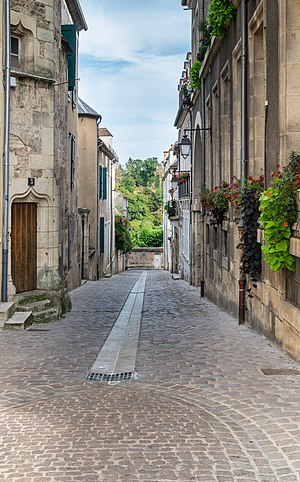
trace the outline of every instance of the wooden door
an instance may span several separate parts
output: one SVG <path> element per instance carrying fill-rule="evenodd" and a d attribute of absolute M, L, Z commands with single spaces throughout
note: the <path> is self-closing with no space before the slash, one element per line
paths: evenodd
<path fill-rule="evenodd" d="M 12 203 L 11 238 L 11 251 L 12 279 L 18 293 L 37 289 L 37 205 L 34 203 Z"/>

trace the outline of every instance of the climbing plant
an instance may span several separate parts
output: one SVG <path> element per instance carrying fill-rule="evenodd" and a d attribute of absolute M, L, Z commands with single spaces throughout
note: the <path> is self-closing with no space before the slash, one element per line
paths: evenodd
<path fill-rule="evenodd" d="M 222 37 L 229 23 L 234 17 L 236 14 L 236 8 L 234 4 L 229 0 L 212 0 L 209 7 L 208 16 L 208 23 L 211 28 L 210 34 L 212 38 L 214 36 L 219 38 Z"/>
<path fill-rule="evenodd" d="M 129 223 L 128 219 L 122 216 L 118 215 L 116 215 L 115 220 L 115 239 L 116 249 L 121 251 L 124 253 L 131 251 L 132 247 L 132 242 L 128 224 Z"/>
<path fill-rule="evenodd" d="M 201 86 L 200 77 L 199 79 L 199 74 L 201 66 L 201 62 L 198 60 L 196 60 L 193 64 L 191 68 L 190 75 L 190 85 L 193 90 L 199 90 Z"/>
<path fill-rule="evenodd" d="M 260 221 L 264 229 L 264 245 L 261 249 L 265 255 L 265 260 L 269 265 L 271 270 L 275 272 L 283 268 L 293 271 L 295 270 L 295 257 L 289 253 L 289 242 L 292 232 L 292 227 L 297 217 L 296 202 L 296 191 L 300 186 L 300 155 L 292 152 L 289 159 L 290 163 L 280 171 L 273 174 L 272 186 L 263 192 L 260 198 Z"/>

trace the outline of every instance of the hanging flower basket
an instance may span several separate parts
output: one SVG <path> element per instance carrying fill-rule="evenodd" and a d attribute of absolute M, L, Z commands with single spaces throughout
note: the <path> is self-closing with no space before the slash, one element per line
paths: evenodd
<path fill-rule="evenodd" d="M 190 175 L 190 173 L 188 172 L 180 172 L 182 173 L 178 173 L 176 177 L 177 177 L 177 180 L 179 184 L 182 183 L 188 179 L 189 179 Z"/>

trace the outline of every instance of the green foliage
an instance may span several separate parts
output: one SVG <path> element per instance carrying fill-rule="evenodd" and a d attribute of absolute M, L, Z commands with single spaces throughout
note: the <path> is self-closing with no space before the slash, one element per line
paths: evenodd
<path fill-rule="evenodd" d="M 207 188 L 203 189 L 200 195 L 200 198 L 202 206 L 205 209 L 211 210 L 212 215 L 211 224 L 221 224 L 223 220 L 224 214 L 228 207 L 230 198 L 228 193 L 229 187 L 229 183 L 224 181 L 220 186 L 216 186 L 210 190 Z"/>
<path fill-rule="evenodd" d="M 288 165 L 273 175 L 273 179 L 272 186 L 262 193 L 260 200 L 260 210 L 261 212 L 260 221 L 264 228 L 264 237 L 265 245 L 261 248 L 265 256 L 265 260 L 270 266 L 271 270 L 275 272 L 282 268 L 286 268 L 292 271 L 295 271 L 295 258 L 289 252 L 289 240 L 291 236 L 292 226 L 296 219 L 297 214 L 296 207 L 296 191 L 299 187 L 300 181 L 300 156 L 293 152 L 291 152 L 290 161 Z"/>
<path fill-rule="evenodd" d="M 119 215 L 117 215 L 115 219 L 115 237 L 116 249 L 121 251 L 124 253 L 131 251 L 132 247 L 132 241 L 129 229 L 128 223 L 128 219 L 125 218 Z"/>
<path fill-rule="evenodd" d="M 119 181 L 118 190 L 125 194 L 128 200 L 128 212 L 130 216 L 130 226 L 134 247 L 150 247 L 150 244 L 145 245 L 145 233 L 141 238 L 139 233 L 145 229 L 148 234 L 148 238 L 155 242 L 156 234 L 150 235 L 151 230 L 157 230 L 162 225 L 163 215 L 163 196 L 162 185 L 158 170 L 160 166 L 156 158 L 150 158 L 145 160 L 131 159 L 126 163 L 125 167 L 119 169 L 118 175 Z"/>
<path fill-rule="evenodd" d="M 199 74 L 201 66 L 201 62 L 198 60 L 196 60 L 193 64 L 191 68 L 190 75 L 190 84 L 192 89 L 195 90 L 199 90 L 201 86 L 200 77 L 199 79 Z"/>
<path fill-rule="evenodd" d="M 136 246 L 139 247 L 161 247 L 163 244 L 163 229 L 161 228 L 157 228 L 149 229 L 145 227 L 143 227 L 136 233 L 135 242 Z"/>
<path fill-rule="evenodd" d="M 236 14 L 236 8 L 234 4 L 229 0 L 212 0 L 209 7 L 208 16 L 208 23 L 211 28 L 211 32 L 210 33 L 211 37 L 215 36 L 218 38 L 222 37 L 229 23 L 234 17 Z"/>
<path fill-rule="evenodd" d="M 197 55 L 197 60 L 201 61 L 202 62 L 208 49 L 210 45 L 211 37 L 211 29 L 207 22 L 208 21 L 202 21 L 199 26 L 200 34 L 199 45 L 199 49 Z"/>

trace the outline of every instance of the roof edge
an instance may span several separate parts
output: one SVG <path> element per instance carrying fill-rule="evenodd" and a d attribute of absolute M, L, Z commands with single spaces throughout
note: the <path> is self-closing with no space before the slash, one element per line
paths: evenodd
<path fill-rule="evenodd" d="M 88 30 L 88 26 L 83 13 L 79 0 L 66 0 L 67 6 L 78 29 L 78 31 L 84 30 L 86 31 Z"/>

